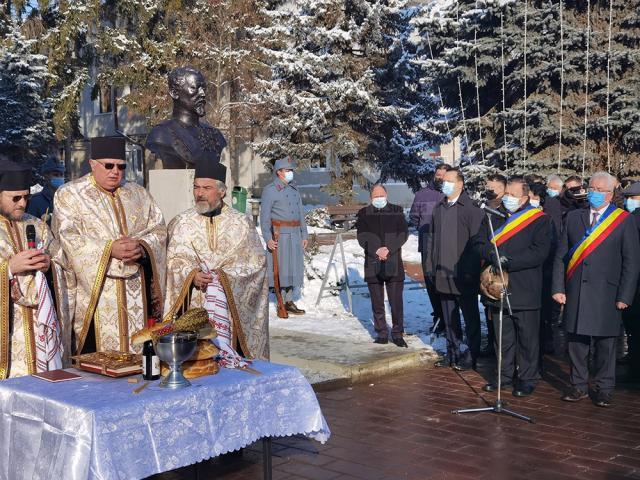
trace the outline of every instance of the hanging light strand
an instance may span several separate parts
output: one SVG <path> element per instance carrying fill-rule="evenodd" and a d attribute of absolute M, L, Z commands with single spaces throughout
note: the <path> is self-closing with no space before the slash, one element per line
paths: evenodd
<path fill-rule="evenodd" d="M 523 152 L 523 169 L 526 169 L 527 159 L 527 89 L 527 43 L 528 39 L 527 35 L 528 23 L 528 0 L 524 0 L 524 38 L 523 53 L 524 95 L 524 113 L 523 140 L 522 144 Z"/>
<path fill-rule="evenodd" d="M 562 145 L 563 123 L 563 113 L 564 79 L 564 35 L 563 12 L 563 0 L 559 0 L 559 11 L 560 33 L 560 95 L 559 118 L 558 147 L 557 172 L 560 174 L 562 158 Z"/>
<path fill-rule="evenodd" d="M 589 80 L 590 67 L 589 67 L 591 26 L 590 25 L 590 17 L 591 1 L 587 0 L 587 17 L 586 40 L 586 58 L 585 81 L 585 100 L 584 121 L 583 144 L 582 173 L 582 179 L 584 180 L 585 175 L 586 157 L 587 135 L 588 113 Z"/>
<path fill-rule="evenodd" d="M 507 140 L 506 121 L 506 104 L 505 81 L 505 71 L 504 48 L 504 25 L 503 12 L 500 13 L 500 25 L 501 47 L 501 73 L 502 95 L 502 112 L 503 134 L 503 151 L 505 166 L 505 170 L 508 174 Z"/>
<path fill-rule="evenodd" d="M 609 13 L 608 36 L 607 72 L 606 95 L 606 134 L 607 156 L 607 167 L 609 174 L 611 171 L 610 139 L 610 127 L 609 123 L 610 117 L 610 67 L 612 51 L 612 22 L 613 0 L 609 0 Z"/>
<path fill-rule="evenodd" d="M 479 84 L 477 51 L 478 47 L 477 38 L 477 23 L 474 27 L 474 57 L 475 79 L 476 94 L 477 112 L 478 134 L 479 138 L 479 142 L 482 164 L 485 165 L 485 159 L 483 143 L 481 117 Z M 475 8 L 477 13 L 478 7 L 478 1 L 476 0 Z"/>

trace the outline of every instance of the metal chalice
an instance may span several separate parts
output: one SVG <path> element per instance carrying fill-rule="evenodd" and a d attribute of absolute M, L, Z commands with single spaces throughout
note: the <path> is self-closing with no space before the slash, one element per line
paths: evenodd
<path fill-rule="evenodd" d="M 165 388 L 176 389 L 190 386 L 191 384 L 183 375 L 182 364 L 194 355 L 197 345 L 198 334 L 195 332 L 175 332 L 163 336 L 159 338 L 155 346 L 156 352 L 160 360 L 168 364 L 170 368 L 170 372 L 161 380 L 160 386 Z"/>

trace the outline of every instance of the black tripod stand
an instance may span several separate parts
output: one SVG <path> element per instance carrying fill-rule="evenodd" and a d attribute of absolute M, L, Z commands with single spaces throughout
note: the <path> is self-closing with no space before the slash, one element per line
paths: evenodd
<path fill-rule="evenodd" d="M 500 257 L 497 245 L 493 242 L 495 255 L 498 260 L 498 268 L 502 284 L 500 295 L 500 303 L 499 320 L 497 332 L 497 398 L 495 402 L 492 406 L 477 408 L 473 408 L 455 409 L 450 412 L 454 414 L 489 412 L 508 415 L 531 423 L 535 423 L 534 418 L 526 416 L 505 408 L 501 396 L 502 343 L 503 321 L 503 311 L 506 300 L 506 305 L 509 315 L 512 315 L 512 310 L 506 289 L 507 288 L 501 263 L 499 262 Z M 489 225 L 492 238 L 494 237 L 494 230 L 491 221 L 490 215 L 487 211 L 487 218 Z"/>

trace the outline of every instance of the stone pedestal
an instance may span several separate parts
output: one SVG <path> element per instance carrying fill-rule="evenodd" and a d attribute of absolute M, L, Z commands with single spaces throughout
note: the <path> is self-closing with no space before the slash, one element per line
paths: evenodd
<path fill-rule="evenodd" d="M 173 169 L 169 170 L 149 170 L 149 191 L 159 206 L 167 224 L 178 214 L 194 206 L 193 191 L 193 186 L 195 170 L 191 169 Z"/>

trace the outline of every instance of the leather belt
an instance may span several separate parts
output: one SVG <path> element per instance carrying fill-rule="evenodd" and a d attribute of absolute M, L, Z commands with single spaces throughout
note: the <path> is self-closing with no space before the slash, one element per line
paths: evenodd
<path fill-rule="evenodd" d="M 272 225 L 275 227 L 299 227 L 300 225 L 300 221 L 292 221 L 280 220 L 272 219 Z"/>

